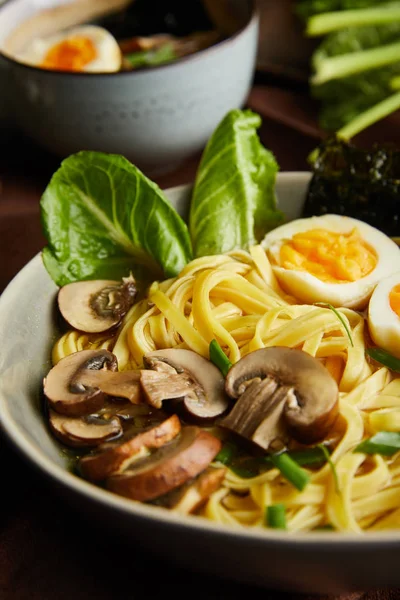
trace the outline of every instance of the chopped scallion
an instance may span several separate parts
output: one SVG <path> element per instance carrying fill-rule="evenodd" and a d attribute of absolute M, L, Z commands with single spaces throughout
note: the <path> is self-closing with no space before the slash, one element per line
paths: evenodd
<path fill-rule="evenodd" d="M 383 456 L 391 456 L 400 450 L 400 433 L 394 432 L 389 432 L 381 431 L 370 438 L 360 443 L 353 451 L 368 454 L 379 454 Z"/>
<path fill-rule="evenodd" d="M 347 325 L 342 316 L 335 307 L 329 303 L 319 302 L 315 304 L 317 304 L 321 306 L 324 306 L 328 308 L 333 311 L 342 324 L 346 332 L 350 342 L 351 346 L 353 347 L 354 345 L 351 334 Z"/>
<path fill-rule="evenodd" d="M 286 453 L 282 453 L 271 455 L 271 460 L 275 467 L 279 469 L 282 475 L 300 491 L 304 489 L 309 481 L 310 475 L 301 467 Z"/>
<path fill-rule="evenodd" d="M 237 453 L 237 448 L 234 444 L 230 442 L 225 442 L 220 451 L 217 455 L 214 460 L 215 462 L 219 462 L 225 465 L 227 465 L 231 462 L 233 458 Z"/>
<path fill-rule="evenodd" d="M 291 458 L 300 466 L 311 466 L 320 465 L 326 462 L 326 457 L 326 452 L 329 457 L 329 450 L 325 447 L 325 452 L 319 447 L 317 446 L 312 448 L 301 450 L 296 450 L 285 452 Z M 265 464 L 272 464 L 271 455 L 267 455 L 262 459 Z"/>
<path fill-rule="evenodd" d="M 371 358 L 392 370 L 400 373 L 400 360 L 381 348 L 367 348 L 366 352 Z"/>
<path fill-rule="evenodd" d="M 286 510 L 284 504 L 275 504 L 267 506 L 266 511 L 265 519 L 266 521 L 266 525 L 272 528 L 281 529 L 287 530 L 286 515 Z"/>
<path fill-rule="evenodd" d="M 209 351 L 210 359 L 213 364 L 219 368 L 219 369 L 225 378 L 227 374 L 232 365 L 228 358 L 218 343 L 214 338 L 209 345 Z"/>
<path fill-rule="evenodd" d="M 328 449 L 323 444 L 319 444 L 318 446 L 324 454 L 326 460 L 330 467 L 331 468 L 335 484 L 335 487 L 336 493 L 340 493 L 339 482 L 336 467 L 333 462 L 330 456 Z"/>

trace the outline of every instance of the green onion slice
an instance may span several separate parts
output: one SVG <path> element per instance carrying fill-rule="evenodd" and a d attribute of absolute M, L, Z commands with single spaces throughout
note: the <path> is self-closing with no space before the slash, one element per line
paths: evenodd
<path fill-rule="evenodd" d="M 391 456 L 400 450 L 400 433 L 396 432 L 389 432 L 381 431 L 370 438 L 360 443 L 353 451 L 372 455 L 373 454 L 379 454 L 385 456 Z"/>
<path fill-rule="evenodd" d="M 275 504 L 267 506 L 266 511 L 265 519 L 266 521 L 266 525 L 272 528 L 287 530 L 286 515 L 286 510 L 284 504 Z"/>
<path fill-rule="evenodd" d="M 316 446 L 311 448 L 302 450 L 296 450 L 285 452 L 289 457 L 295 461 L 298 465 L 303 466 L 310 466 L 321 465 L 326 462 L 326 452 L 329 457 L 329 451 L 325 446 L 325 453 L 320 447 Z M 262 459 L 265 464 L 272 464 L 271 455 L 267 455 Z"/>
<path fill-rule="evenodd" d="M 371 358 L 392 370 L 400 373 L 400 360 L 381 348 L 367 348 L 366 352 Z"/>
<path fill-rule="evenodd" d="M 346 332 L 350 342 L 350 343 L 353 348 L 354 344 L 352 338 L 351 333 L 345 321 L 342 316 L 335 307 L 329 303 L 319 302 L 318 301 L 317 305 L 324 306 L 328 308 L 333 311 L 343 326 Z"/>
<path fill-rule="evenodd" d="M 234 457 L 237 453 L 237 448 L 234 443 L 229 442 L 225 442 L 220 451 L 217 455 L 214 460 L 215 462 L 219 462 L 225 465 L 229 465 Z"/>
<path fill-rule="evenodd" d="M 286 453 L 277 454 L 271 455 L 271 460 L 275 467 L 279 469 L 282 475 L 295 487 L 300 491 L 304 490 L 310 479 L 310 475 L 301 467 Z"/>
<path fill-rule="evenodd" d="M 209 345 L 209 349 L 210 359 L 213 364 L 219 368 L 219 369 L 225 378 L 227 374 L 232 365 L 228 358 L 218 343 L 216 339 L 213 339 Z"/>
<path fill-rule="evenodd" d="M 318 446 L 324 454 L 326 460 L 330 467 L 331 468 L 335 484 L 335 489 L 338 494 L 340 493 L 339 482 L 336 467 L 331 459 L 328 449 L 323 444 L 319 444 Z"/>

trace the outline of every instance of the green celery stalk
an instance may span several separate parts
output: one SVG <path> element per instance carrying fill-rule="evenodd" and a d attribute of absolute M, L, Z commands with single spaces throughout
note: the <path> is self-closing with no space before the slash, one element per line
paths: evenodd
<path fill-rule="evenodd" d="M 364 9 L 344 10 L 324 13 L 312 16 L 307 20 L 306 33 L 309 37 L 324 35 L 328 33 L 350 27 L 356 27 L 372 25 L 378 25 L 400 21 L 400 6 L 393 6 L 389 5 Z"/>
<path fill-rule="evenodd" d="M 400 90 L 362 113 L 338 130 L 336 136 L 345 140 L 349 140 L 373 124 L 388 116 L 399 109 L 400 109 Z M 400 44 L 399 46 L 399 54 L 400 52 Z"/>
<path fill-rule="evenodd" d="M 396 90 L 400 90 L 400 76 L 396 76 L 392 78 L 390 82 L 391 89 Z"/>
<path fill-rule="evenodd" d="M 349 76 L 358 73 L 398 62 L 400 55 L 400 42 L 396 42 L 365 50 L 348 53 L 336 56 L 328 57 L 318 61 L 316 65 L 316 72 L 311 79 L 312 85 L 319 85 L 331 80 Z"/>

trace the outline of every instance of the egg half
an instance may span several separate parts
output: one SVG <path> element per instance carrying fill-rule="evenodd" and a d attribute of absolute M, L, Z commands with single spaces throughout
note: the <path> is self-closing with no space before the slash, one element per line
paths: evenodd
<path fill-rule="evenodd" d="M 18 61 L 45 69 L 61 71 L 80 72 L 115 72 L 120 70 L 122 58 L 119 46 L 115 38 L 104 28 L 93 25 L 86 25 L 69 29 L 45 38 L 36 38 L 24 49 L 23 53 L 16 56 Z"/>
<path fill-rule="evenodd" d="M 384 279 L 378 283 L 370 299 L 368 310 L 368 321 L 370 334 L 375 344 L 400 358 L 400 271 Z"/>
<path fill-rule="evenodd" d="M 334 214 L 294 220 L 275 229 L 266 235 L 261 244 L 266 251 L 274 272 L 282 288 L 300 301 L 306 303 L 325 302 L 337 307 L 347 307 L 360 310 L 365 307 L 374 289 L 380 280 L 400 270 L 400 248 L 387 236 L 377 229 L 359 220 Z"/>

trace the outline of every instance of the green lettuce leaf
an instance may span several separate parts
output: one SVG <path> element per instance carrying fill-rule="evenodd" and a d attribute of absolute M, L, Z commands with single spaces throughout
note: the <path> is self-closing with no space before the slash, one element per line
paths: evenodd
<path fill-rule="evenodd" d="M 284 220 L 283 214 L 276 210 L 275 183 L 278 166 L 273 154 L 262 146 L 256 131 L 261 126 L 261 117 L 249 110 L 234 109 L 229 112 L 217 127 L 206 146 L 202 156 L 196 176 L 190 210 L 190 230 L 195 256 L 213 255 L 239 248 L 245 249 L 262 239 L 266 233 Z"/>
<path fill-rule="evenodd" d="M 48 242 L 42 253 L 45 266 L 53 280 L 60 286 L 77 280 L 110 278 L 117 279 L 132 272 L 137 276 L 176 276 L 192 257 L 191 244 L 187 227 L 158 186 L 147 178 L 142 172 L 122 156 L 90 151 L 82 151 L 65 159 L 50 181 L 41 199 L 41 214 L 43 229 Z"/>

